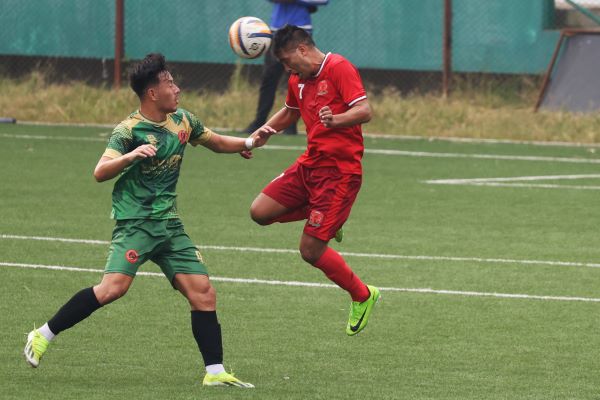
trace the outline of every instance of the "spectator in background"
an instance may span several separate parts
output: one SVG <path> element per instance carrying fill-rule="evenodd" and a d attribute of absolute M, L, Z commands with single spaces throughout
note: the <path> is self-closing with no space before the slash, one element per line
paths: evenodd
<path fill-rule="evenodd" d="M 294 25 L 303 29 L 312 35 L 312 29 L 311 14 L 317 11 L 318 7 L 328 4 L 329 0 L 269 0 L 273 5 L 270 27 L 273 33 L 287 25 Z M 255 118 L 246 128 L 244 132 L 252 133 L 262 126 L 266 121 L 269 114 L 273 106 L 276 92 L 280 79 L 284 71 L 282 64 L 274 56 L 271 51 L 266 51 L 258 102 Z M 297 128 L 295 124 L 286 129 L 283 133 L 290 134 L 297 134 Z"/>

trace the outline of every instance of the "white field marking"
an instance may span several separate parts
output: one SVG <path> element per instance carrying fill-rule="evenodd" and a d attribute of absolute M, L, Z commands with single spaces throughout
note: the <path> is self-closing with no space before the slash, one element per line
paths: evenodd
<path fill-rule="evenodd" d="M 374 253 L 340 252 L 341 255 L 351 257 L 381 259 L 393 259 L 423 261 L 441 261 L 464 262 L 511 264 L 540 265 L 572 267 L 600 268 L 600 263 L 592 263 L 561 261 L 532 260 L 467 257 L 438 256 L 416 255 L 381 254 Z M 109 245 L 110 241 L 50 237 L 28 236 L 4 234 L 0 234 L 0 239 L 31 240 L 98 245 Z M 224 246 L 212 245 L 201 245 L 197 248 L 204 250 L 231 251 L 267 253 L 297 254 L 299 250 L 251 247 Z"/>
<path fill-rule="evenodd" d="M 19 125 L 48 126 L 71 127 L 78 127 L 101 128 L 108 128 L 113 129 L 117 124 L 91 123 L 78 123 L 56 122 L 51 122 L 29 121 L 17 121 L 18 126 Z M 232 132 L 237 130 L 223 127 L 209 127 L 214 131 L 219 131 Z M 238 129 L 237 132 L 244 133 L 242 129 Z"/>
<path fill-rule="evenodd" d="M 477 186 L 500 187 L 525 188 L 531 188 L 554 189 L 560 189 L 583 190 L 600 190 L 600 186 L 590 186 L 568 185 L 546 184 L 530 184 L 508 183 L 497 183 L 491 182 L 487 183 L 483 182 L 482 183 L 478 183 L 464 184 L 466 185 Z"/>
<path fill-rule="evenodd" d="M 428 288 L 409 288 L 387 287 L 378 287 L 381 291 L 396 292 L 403 292 L 427 294 L 439 294 L 478 297 L 485 297 L 515 299 L 555 301 L 600 302 L 600 298 L 537 295 L 468 291 L 446 290 L 440 290 Z M 210 279 L 217 282 L 221 282 L 281 286 L 306 287 L 327 288 L 338 288 L 337 285 L 312 282 L 269 280 L 253 278 L 235 278 L 210 276 Z M 7 267 L 54 270 L 60 271 L 102 273 L 104 269 L 96 269 L 64 266 L 5 262 L 0 262 L 0 266 Z M 164 277 L 163 273 L 139 271 L 136 275 L 158 277 Z"/>
<path fill-rule="evenodd" d="M 502 139 L 479 138 L 457 137 L 435 136 L 401 135 L 385 134 L 373 132 L 366 132 L 362 134 L 369 138 L 396 140 L 413 140 L 436 141 L 458 142 L 471 143 L 496 144 L 519 144 L 541 146 L 574 147 L 600 147 L 600 143 L 563 142 L 561 141 L 535 141 Z M 31 121 L 17 121 L 17 125 L 52 126 L 79 127 L 89 127 L 114 128 L 115 124 L 89 123 L 64 123 Z M 241 128 L 210 127 L 213 131 L 245 133 Z M 299 134 L 306 135 L 305 131 L 298 131 Z"/>
<path fill-rule="evenodd" d="M 588 148 L 595 150 L 596 148 L 600 147 L 600 143 L 565 142 L 563 141 L 537 141 L 519 140 L 503 139 L 481 138 L 455 137 L 433 136 L 403 135 L 372 133 L 364 133 L 363 135 L 370 138 L 403 141 L 422 141 L 433 142 L 438 141 L 442 142 L 459 143 L 488 144 L 530 145 L 533 146 L 547 147 Z"/>
<path fill-rule="evenodd" d="M 364 151 L 367 154 L 398 156 L 412 157 L 451 158 L 479 159 L 492 160 L 526 161 L 541 162 L 554 162 L 567 163 L 590 164 L 600 164 L 600 159 L 586 158 L 562 157 L 534 156 L 503 155 L 497 154 L 480 154 L 458 153 L 411 151 L 388 149 L 368 149 Z M 39 140 L 61 140 L 78 141 L 107 142 L 106 138 L 84 137 L 52 136 L 21 134 L 14 134 L 0 133 L 0 138 Z M 266 145 L 262 149 L 269 150 L 302 151 L 306 150 L 306 147 L 301 146 Z"/>
<path fill-rule="evenodd" d="M 513 187 L 536 188 L 564 189 L 585 190 L 600 190 L 600 186 L 586 185 L 588 186 L 576 185 L 540 184 L 534 184 L 514 183 L 524 181 L 531 182 L 549 180 L 566 180 L 595 179 L 600 178 L 600 174 L 581 174 L 577 175 L 555 175 L 533 176 L 508 177 L 486 178 L 452 179 L 427 180 L 423 182 L 430 184 L 453 185 L 495 186 L 493 187 Z"/>
<path fill-rule="evenodd" d="M 113 128 L 117 125 L 115 124 L 89 123 L 75 123 L 51 122 L 29 121 L 17 121 L 18 126 L 19 125 L 47 126 L 71 127 L 79 127 L 102 128 Z"/>
<path fill-rule="evenodd" d="M 108 138 L 85 137 L 71 136 L 50 136 L 42 135 L 20 134 L 14 134 L 0 133 L 1 138 L 17 139 L 34 140 L 58 140 L 94 142 L 107 142 Z"/>

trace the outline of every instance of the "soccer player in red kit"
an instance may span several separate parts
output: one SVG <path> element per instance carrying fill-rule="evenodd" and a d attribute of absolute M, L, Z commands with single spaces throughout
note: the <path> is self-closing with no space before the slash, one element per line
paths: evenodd
<path fill-rule="evenodd" d="M 362 177 L 361 159 L 364 151 L 361 124 L 371 120 L 371 111 L 359 73 L 351 63 L 340 55 L 321 52 L 307 32 L 298 27 L 289 25 L 275 33 L 271 50 L 290 74 L 285 106 L 268 120 L 265 129 L 280 131 L 293 124 L 302 116 L 307 130 L 307 149 L 294 164 L 264 188 L 254 201 L 250 209 L 252 220 L 262 225 L 307 220 L 300 242 L 300 254 L 305 261 L 323 271 L 329 279 L 348 292 L 352 299 L 346 333 L 351 336 L 357 334 L 366 326 L 373 307 L 380 297 L 379 291 L 376 287 L 364 284 L 348 265 L 339 253 L 327 245 L 347 220 L 361 185 Z"/>

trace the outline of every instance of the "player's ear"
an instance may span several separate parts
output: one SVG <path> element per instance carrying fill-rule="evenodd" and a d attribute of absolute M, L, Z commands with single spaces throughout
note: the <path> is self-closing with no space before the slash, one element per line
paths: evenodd
<path fill-rule="evenodd" d="M 307 51 L 308 49 L 306 45 L 302 43 L 300 43 L 297 48 L 296 50 L 301 56 L 305 56 L 307 55 Z"/>
<path fill-rule="evenodd" d="M 158 97 L 158 91 L 156 86 L 151 86 L 146 90 L 146 94 L 147 98 L 153 101 L 156 101 Z"/>

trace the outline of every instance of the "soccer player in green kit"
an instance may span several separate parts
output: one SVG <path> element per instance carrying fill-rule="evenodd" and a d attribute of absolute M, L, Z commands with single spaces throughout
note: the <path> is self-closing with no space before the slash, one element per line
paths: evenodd
<path fill-rule="evenodd" d="M 149 55 L 133 68 L 130 78 L 131 87 L 140 98 L 140 108 L 114 128 L 107 147 L 93 172 L 98 183 L 117 177 L 112 196 L 112 216 L 116 221 L 103 278 L 99 284 L 76 293 L 47 323 L 29 333 L 24 352 L 27 362 L 36 368 L 54 336 L 82 321 L 98 309 L 123 296 L 131 285 L 139 267 L 149 259 L 158 264 L 173 286 L 187 298 L 191 307 L 191 326 L 206 367 L 203 384 L 209 386 L 229 386 L 252 388 L 252 384 L 243 382 L 224 370 L 221 331 L 216 312 L 216 293 L 209 280 L 207 270 L 197 249 L 185 231 L 177 213 L 175 189 L 186 144 L 201 145 L 215 152 L 224 153 L 241 153 L 249 159 L 252 147 L 261 147 L 275 131 L 268 127 L 246 139 L 220 135 L 208 129 L 192 114 L 185 110 L 177 108 L 179 90 L 167 68 L 164 56 L 155 53 Z"/>

